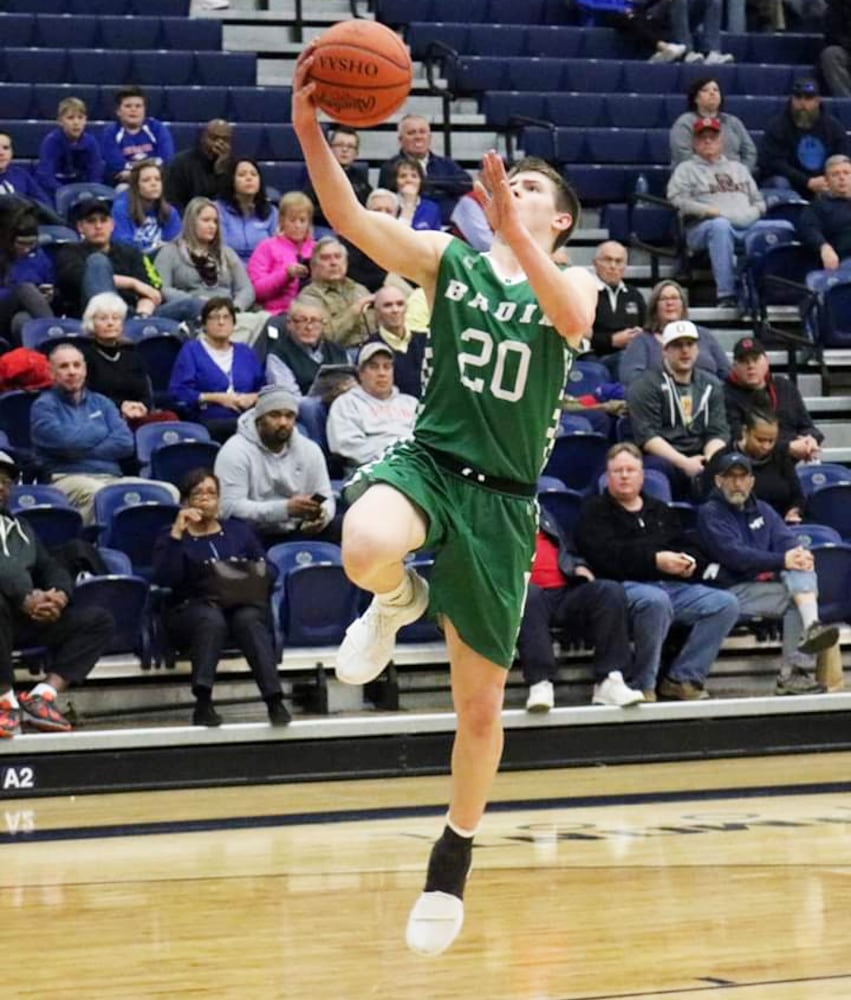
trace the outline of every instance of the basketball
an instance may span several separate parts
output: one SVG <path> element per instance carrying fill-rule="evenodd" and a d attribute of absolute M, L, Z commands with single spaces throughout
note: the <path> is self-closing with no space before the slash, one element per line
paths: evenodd
<path fill-rule="evenodd" d="M 319 37 L 314 50 L 314 60 L 309 79 L 317 85 L 314 96 L 318 107 L 336 122 L 358 128 L 371 127 L 384 121 L 402 105 L 410 92 L 412 80 L 412 65 L 408 50 L 399 37 L 384 25 L 370 21 L 356 19 L 337 23 Z"/>

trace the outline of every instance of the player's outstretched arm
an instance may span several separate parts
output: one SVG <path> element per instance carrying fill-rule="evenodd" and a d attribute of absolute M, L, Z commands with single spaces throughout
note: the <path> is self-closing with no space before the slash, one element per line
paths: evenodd
<path fill-rule="evenodd" d="M 430 291 L 435 282 L 441 256 L 450 239 L 446 233 L 430 231 L 417 232 L 385 214 L 367 211 L 358 201 L 347 178 L 331 152 L 317 119 L 313 93 L 315 86 L 308 78 L 313 59 L 313 43 L 304 49 L 297 62 L 293 82 L 292 105 L 292 121 L 304 155 L 309 175 L 324 214 L 334 231 L 345 237 L 386 270 L 400 273 Z"/>
<path fill-rule="evenodd" d="M 550 252 L 535 239 L 521 220 L 513 193 L 502 160 L 496 152 L 490 152 L 485 155 L 478 185 L 486 196 L 485 210 L 493 230 L 513 252 L 524 271 L 544 313 L 550 320 L 558 332 L 573 346 L 577 347 L 581 339 L 591 330 L 594 320 L 598 293 L 595 280 L 584 268 L 572 267 L 562 270 L 552 261 Z M 570 226 L 570 217 L 564 212 L 564 227 Z"/>

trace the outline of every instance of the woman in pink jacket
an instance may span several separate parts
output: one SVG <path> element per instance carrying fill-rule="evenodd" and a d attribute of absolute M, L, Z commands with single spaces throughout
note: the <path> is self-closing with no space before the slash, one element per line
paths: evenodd
<path fill-rule="evenodd" d="M 274 315 L 286 312 L 300 289 L 309 279 L 309 261 L 313 250 L 312 223 L 314 208 L 312 201 L 301 192 L 290 192 L 282 196 L 279 207 L 278 232 L 276 236 L 262 240 L 253 251 L 247 266 L 247 271 L 255 291 L 257 303 L 261 308 Z"/>

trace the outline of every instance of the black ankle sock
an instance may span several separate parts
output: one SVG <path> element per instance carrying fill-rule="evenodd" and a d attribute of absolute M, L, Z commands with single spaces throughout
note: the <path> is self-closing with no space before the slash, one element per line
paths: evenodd
<path fill-rule="evenodd" d="M 472 855 L 473 839 L 460 836 L 447 826 L 433 847 L 430 856 L 425 888 L 425 892 L 440 891 L 448 893 L 462 899 L 466 880 L 470 867 Z"/>

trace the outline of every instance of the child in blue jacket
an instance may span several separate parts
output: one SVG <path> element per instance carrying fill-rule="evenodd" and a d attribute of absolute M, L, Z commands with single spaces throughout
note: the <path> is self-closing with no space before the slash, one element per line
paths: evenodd
<path fill-rule="evenodd" d="M 41 144 L 35 177 L 43 189 L 55 198 L 56 190 L 65 185 L 75 183 L 102 183 L 104 166 L 98 141 L 86 131 L 87 111 L 84 101 L 74 97 L 68 97 L 59 102 L 57 114 L 58 127 L 48 132 Z"/>

